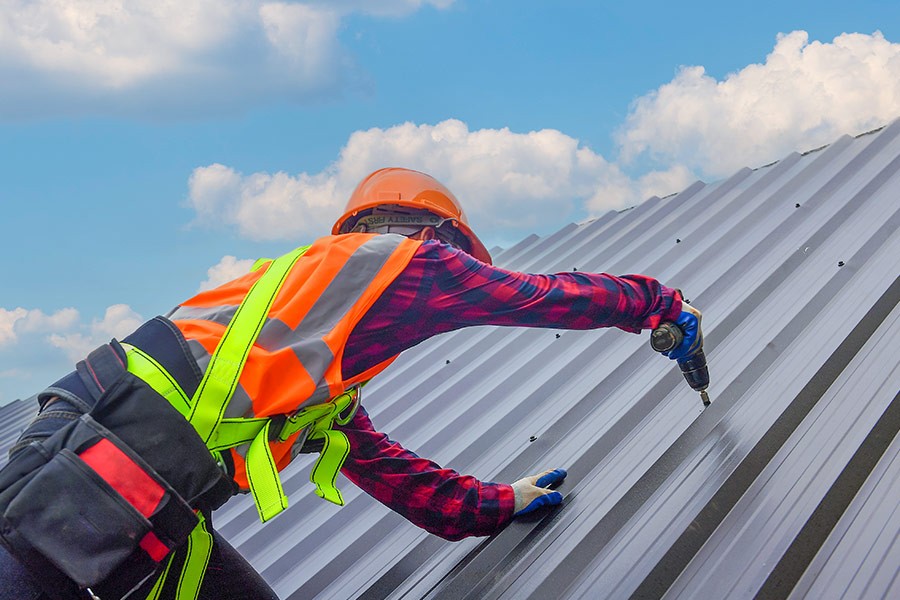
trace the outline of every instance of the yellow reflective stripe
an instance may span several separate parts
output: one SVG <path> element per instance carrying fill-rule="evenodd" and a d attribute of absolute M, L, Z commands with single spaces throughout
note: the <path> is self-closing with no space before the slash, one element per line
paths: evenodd
<path fill-rule="evenodd" d="M 273 261 L 267 270 L 253 285 L 239 307 L 219 342 L 195 394 L 192 399 L 192 407 L 188 419 L 205 442 L 209 441 L 214 430 L 222 418 L 228 403 L 237 386 L 239 377 L 251 348 L 263 326 L 276 296 L 296 261 L 308 250 L 308 246 L 297 249 Z"/>
<path fill-rule="evenodd" d="M 121 344 L 126 351 L 127 363 L 127 370 L 144 381 L 159 394 L 168 400 L 171 405 L 183 415 L 187 415 L 190 410 L 190 401 L 188 397 L 175 380 L 158 362 L 149 355 L 137 348 L 129 344 Z"/>
<path fill-rule="evenodd" d="M 342 431 L 331 429 L 313 431 L 310 435 L 310 439 L 323 438 L 324 446 L 310 474 L 310 481 L 316 486 L 316 494 L 322 498 L 340 506 L 344 506 L 344 501 L 340 492 L 335 485 L 337 474 L 349 454 L 350 449 L 348 437 Z"/>
<path fill-rule="evenodd" d="M 201 514 L 199 523 L 191 533 L 188 539 L 185 562 L 177 586 L 175 600 L 196 600 L 199 594 L 212 551 L 213 539 L 206 527 L 205 519 Z"/>
<path fill-rule="evenodd" d="M 269 258 L 258 258 L 251 267 L 250 272 L 254 272 L 259 269 L 266 264 L 272 262 L 273 259 Z"/>
<path fill-rule="evenodd" d="M 176 551 L 185 553 L 185 559 L 176 588 L 175 600 L 197 600 L 212 552 L 213 538 L 207 529 L 205 517 L 200 513 L 198 524 L 192 531 L 183 550 Z M 164 585 L 175 557 L 175 552 L 170 557 L 165 569 L 152 588 L 146 600 L 159 600 Z"/>
<path fill-rule="evenodd" d="M 223 450 L 251 442 L 270 421 L 268 417 L 260 418 L 226 418 L 221 421 L 214 431 L 211 437 L 206 446 L 212 451 Z"/>
<path fill-rule="evenodd" d="M 146 599 L 147 600 L 159 600 L 159 596 L 162 591 L 163 585 L 169 572 L 171 565 L 176 554 L 172 553 L 167 562 L 166 567 L 157 580 Z"/>
<path fill-rule="evenodd" d="M 269 444 L 269 421 L 252 441 L 245 457 L 246 474 L 258 513 L 261 521 L 266 522 L 287 508 L 288 500 L 284 492 L 273 456 Z"/>

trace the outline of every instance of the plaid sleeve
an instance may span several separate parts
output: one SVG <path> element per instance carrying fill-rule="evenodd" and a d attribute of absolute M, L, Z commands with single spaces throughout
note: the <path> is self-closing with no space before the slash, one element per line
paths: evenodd
<path fill-rule="evenodd" d="M 507 270 L 482 263 L 465 253 L 445 245 L 440 245 L 434 250 L 438 257 L 432 277 L 440 292 L 430 295 L 428 302 L 435 318 L 454 328 L 475 325 L 491 325 L 578 329 L 613 327 L 635 333 L 658 326 L 660 322 L 677 318 L 681 310 L 680 293 L 645 275 L 614 276 L 606 273 L 566 272 L 551 274 L 533 274 Z"/>
<path fill-rule="evenodd" d="M 416 455 L 374 428 L 365 410 L 361 406 L 354 418 L 348 425 L 338 428 L 348 436 L 351 449 L 341 472 L 352 482 L 377 500 L 418 526 L 440 537 L 454 541 L 470 536 L 492 535 L 504 527 L 512 518 L 514 506 L 514 495 L 511 486 L 480 481 L 474 477 L 460 474 Z"/>
<path fill-rule="evenodd" d="M 436 241 L 422 243 L 408 267 L 385 291 L 359 323 L 349 338 L 342 365 L 345 375 L 353 376 L 435 335 L 469 326 L 490 325 L 577 329 L 612 327 L 635 333 L 658 326 L 663 320 L 675 320 L 681 312 L 681 297 L 678 291 L 663 285 L 655 279 L 641 275 L 614 276 L 602 273 L 570 272 L 551 274 L 533 274 L 510 271 L 483 263 L 461 251 Z"/>

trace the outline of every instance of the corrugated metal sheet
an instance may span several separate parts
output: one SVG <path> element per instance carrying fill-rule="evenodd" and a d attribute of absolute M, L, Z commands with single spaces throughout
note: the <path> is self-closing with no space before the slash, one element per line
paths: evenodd
<path fill-rule="evenodd" d="M 236 498 L 216 514 L 216 525 L 251 560 L 283 598 L 600 598 L 900 597 L 900 508 L 900 391 L 900 281 L 900 127 L 899 123 L 758 169 L 745 169 L 711 186 L 699 182 L 678 194 L 566 228 L 546 238 L 532 236 L 496 257 L 501 266 L 535 273 L 573 270 L 647 273 L 684 290 L 703 312 L 713 403 L 705 410 L 674 367 L 647 348 L 647 338 L 610 330 L 585 332 L 477 327 L 433 339 L 406 353 L 366 390 L 365 403 L 377 427 L 421 454 L 484 479 L 510 481 L 544 468 L 562 466 L 569 470 L 562 508 L 513 524 L 494 538 L 448 543 L 418 530 L 343 481 L 347 506 L 339 510 L 315 497 L 307 480 L 311 457 L 293 463 L 284 478 L 292 506 L 272 524 L 260 526 L 249 497 Z M 29 412 L 19 403 L 3 408 L 2 440 L 7 446 Z"/>

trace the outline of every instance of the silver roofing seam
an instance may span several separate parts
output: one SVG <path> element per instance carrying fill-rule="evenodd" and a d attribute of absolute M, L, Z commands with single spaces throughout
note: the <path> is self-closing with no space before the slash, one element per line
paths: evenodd
<path fill-rule="evenodd" d="M 900 469 L 900 437 L 896 437 L 849 506 L 791 593 L 790 598 L 794 600 L 801 598 L 824 598 L 830 594 L 843 598 L 900 598 L 900 577 L 898 577 L 900 528 Z"/>

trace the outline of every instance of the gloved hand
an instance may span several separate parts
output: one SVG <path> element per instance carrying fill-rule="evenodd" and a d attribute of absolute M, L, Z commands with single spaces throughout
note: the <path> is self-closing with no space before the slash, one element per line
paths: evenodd
<path fill-rule="evenodd" d="M 680 361 L 689 357 L 702 347 L 703 338 L 701 328 L 701 320 L 702 316 L 701 312 L 689 304 L 685 301 L 683 301 L 682 311 L 675 323 L 682 331 L 684 335 L 682 343 L 673 349 L 662 354 L 673 360 Z"/>
<path fill-rule="evenodd" d="M 515 507 L 514 517 L 518 517 L 532 512 L 542 507 L 559 505 L 562 501 L 562 495 L 558 492 L 545 488 L 563 481 L 568 474 L 563 468 L 550 471 L 546 471 L 538 475 L 526 477 L 511 484 L 515 495 Z"/>

